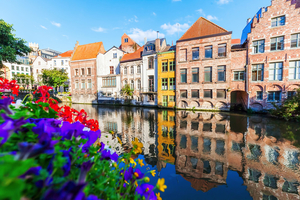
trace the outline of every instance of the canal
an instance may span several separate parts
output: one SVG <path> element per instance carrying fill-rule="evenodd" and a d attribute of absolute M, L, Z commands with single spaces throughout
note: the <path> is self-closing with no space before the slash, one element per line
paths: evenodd
<path fill-rule="evenodd" d="M 144 144 L 143 154 L 137 157 L 143 159 L 146 166 L 140 167 L 142 171 L 156 169 L 157 177 L 151 179 L 150 183 L 155 185 L 158 178 L 165 178 L 167 190 L 161 195 L 163 199 L 182 200 L 202 199 L 200 200 L 212 199 L 233 200 L 237 199 L 273 200 L 300 199 L 299 193 L 300 189 L 299 154 L 300 127 L 298 123 L 287 122 L 256 115 L 250 116 L 239 114 L 181 111 L 151 109 L 128 107 L 112 107 L 72 104 L 76 110 L 85 109 L 90 118 L 98 120 L 102 133 L 101 140 L 105 143 L 111 145 L 114 150 L 121 153 L 132 147 L 130 142 L 137 138 Z M 107 131 L 115 131 L 114 137 Z M 118 142 L 118 138 L 122 141 L 122 145 Z"/>

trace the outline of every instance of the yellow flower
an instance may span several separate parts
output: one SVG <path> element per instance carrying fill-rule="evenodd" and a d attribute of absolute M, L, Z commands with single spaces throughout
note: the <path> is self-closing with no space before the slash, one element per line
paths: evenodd
<path fill-rule="evenodd" d="M 142 159 L 137 159 L 140 166 L 143 167 L 144 165 L 144 164 Z"/>
<path fill-rule="evenodd" d="M 139 142 L 137 138 L 136 137 L 134 141 L 132 141 L 133 149 L 133 150 L 135 154 L 142 153 L 143 144 Z"/>
<path fill-rule="evenodd" d="M 161 196 L 160 198 L 160 193 L 156 193 L 157 200 L 162 200 Z"/>
<path fill-rule="evenodd" d="M 165 179 L 163 177 L 162 179 L 158 179 L 156 186 L 160 191 L 164 192 L 167 187 L 164 183 L 165 183 Z"/>
<path fill-rule="evenodd" d="M 117 138 L 119 143 L 122 145 L 122 142 L 118 136 Z"/>
<path fill-rule="evenodd" d="M 155 170 L 151 170 L 150 172 L 153 177 L 155 177 L 156 173 Z"/>
<path fill-rule="evenodd" d="M 135 186 L 138 187 L 138 184 L 136 180 L 135 182 Z"/>
<path fill-rule="evenodd" d="M 136 166 L 136 161 L 135 163 L 134 159 L 130 158 L 130 163 L 133 164 L 134 169 Z"/>
<path fill-rule="evenodd" d="M 113 165 L 116 169 L 118 165 L 115 163 Z"/>

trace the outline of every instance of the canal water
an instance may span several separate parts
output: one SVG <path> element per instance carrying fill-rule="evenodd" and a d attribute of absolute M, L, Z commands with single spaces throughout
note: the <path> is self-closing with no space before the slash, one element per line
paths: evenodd
<path fill-rule="evenodd" d="M 190 200 L 198 199 L 205 200 L 219 199 L 226 200 L 245 200 L 249 199 L 262 200 L 274 200 L 299 199 L 300 186 L 299 157 L 300 125 L 297 123 L 287 122 L 256 115 L 250 116 L 239 114 L 181 111 L 151 109 L 127 107 L 114 107 L 72 104 L 75 109 L 85 109 L 91 119 L 98 119 L 102 135 L 101 140 L 105 143 L 111 145 L 114 150 L 120 153 L 132 148 L 131 142 L 136 138 L 144 145 L 143 153 L 137 157 L 144 160 L 146 166 L 140 167 L 142 171 L 156 169 L 157 177 L 151 179 L 150 183 L 155 185 L 158 178 L 165 178 L 167 190 L 161 195 L 163 199 Z M 115 135 L 108 134 L 108 131 L 115 131 Z M 122 141 L 122 145 L 118 142 L 118 138 Z"/>

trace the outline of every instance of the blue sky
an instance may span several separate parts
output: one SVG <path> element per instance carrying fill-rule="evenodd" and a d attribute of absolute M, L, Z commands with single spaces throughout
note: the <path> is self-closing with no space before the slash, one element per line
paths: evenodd
<path fill-rule="evenodd" d="M 46 0 L 42 1 L 34 0 L 29 1 L 21 0 L 0 0 L 0 18 L 4 19 L 8 23 L 13 24 L 16 30 L 15 34 L 29 42 L 39 43 L 40 48 L 51 48 L 63 52 L 74 48 L 76 41 L 80 44 L 84 44 L 102 41 L 106 50 L 110 49 L 113 46 L 119 46 L 122 34 L 127 33 L 140 44 L 144 43 L 144 36 L 149 40 L 156 38 L 156 31 L 159 31 L 161 37 L 166 37 L 169 44 L 175 43 L 189 27 L 201 16 L 203 16 L 229 31 L 233 31 L 233 38 L 240 38 L 242 30 L 245 27 L 247 18 L 253 17 L 260 7 L 265 7 L 271 5 L 271 0 L 104 0 Z"/>

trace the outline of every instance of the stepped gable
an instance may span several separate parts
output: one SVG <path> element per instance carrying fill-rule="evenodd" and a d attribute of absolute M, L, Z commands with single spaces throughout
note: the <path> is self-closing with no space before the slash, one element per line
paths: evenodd
<path fill-rule="evenodd" d="M 93 59 L 97 57 L 98 53 L 100 53 L 104 54 L 105 52 L 105 50 L 102 42 L 95 42 L 97 43 L 93 43 L 82 45 L 78 45 L 76 49 L 75 50 L 74 54 L 72 58 L 72 61 L 80 60 Z"/>
<path fill-rule="evenodd" d="M 122 58 L 120 62 L 122 63 L 123 62 L 133 61 L 136 60 L 140 60 L 142 56 L 141 54 L 142 54 L 144 47 L 144 46 L 141 47 L 136 51 L 137 52 L 125 54 Z"/>
<path fill-rule="evenodd" d="M 228 32 L 228 31 L 221 27 L 206 19 L 202 17 L 200 17 L 183 35 L 179 40 L 183 40 L 195 38 L 212 35 L 221 33 L 225 33 Z"/>

